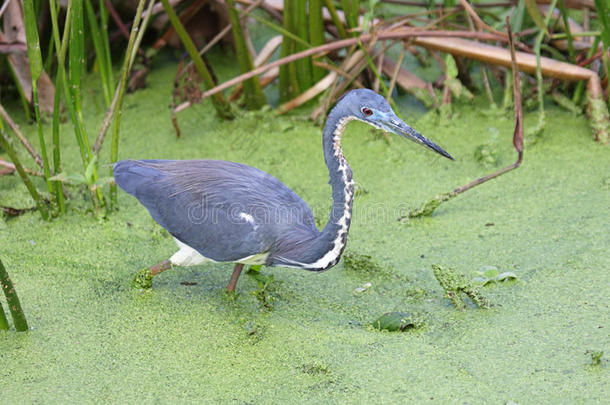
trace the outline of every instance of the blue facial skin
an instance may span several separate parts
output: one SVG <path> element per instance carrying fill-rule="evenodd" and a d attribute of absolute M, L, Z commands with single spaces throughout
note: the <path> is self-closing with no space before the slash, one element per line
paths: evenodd
<path fill-rule="evenodd" d="M 405 123 L 391 110 L 386 112 L 373 109 L 369 109 L 373 112 L 373 115 L 363 116 L 362 120 L 387 132 L 390 132 L 401 136 L 417 143 L 423 145 L 454 161 L 453 157 L 439 146 L 425 137 Z"/>

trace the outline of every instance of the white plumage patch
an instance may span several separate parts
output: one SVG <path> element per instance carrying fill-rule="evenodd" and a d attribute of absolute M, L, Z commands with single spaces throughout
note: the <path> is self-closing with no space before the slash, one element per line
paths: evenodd
<path fill-rule="evenodd" d="M 269 255 L 268 251 L 262 253 L 253 255 L 234 261 L 237 263 L 245 264 L 250 265 L 262 265 L 266 264 L 266 261 Z"/>
<path fill-rule="evenodd" d="M 239 214 L 240 218 L 244 219 L 251 224 L 254 224 L 254 220 L 253 216 L 247 213 L 243 212 L 242 212 Z"/>
<path fill-rule="evenodd" d="M 171 256 L 170 261 L 173 265 L 180 266 L 193 266 L 198 265 L 205 262 L 214 262 L 214 261 L 203 256 L 198 252 L 189 246 L 174 238 L 175 241 L 179 248 L 178 252 Z"/>
<path fill-rule="evenodd" d="M 177 239 L 173 238 L 180 249 L 169 259 L 172 264 L 176 266 L 195 266 L 207 262 L 211 262 L 215 263 L 215 261 L 205 257 L 195 250 Z M 235 263 L 240 263 L 250 265 L 256 265 L 265 264 L 270 253 L 267 252 L 257 254 L 248 256 L 244 258 L 235 261 Z"/>
<path fill-rule="evenodd" d="M 348 180 L 347 173 L 349 167 L 343 155 L 341 147 L 341 138 L 346 124 L 354 117 L 346 117 L 339 121 L 333 133 L 333 143 L 334 155 L 339 159 L 339 166 L 338 170 L 341 172 L 344 185 L 345 183 L 344 194 L 345 200 L 343 214 L 336 224 L 340 227 L 336 237 L 332 243 L 334 247 L 327 252 L 319 259 L 315 263 L 303 264 L 305 267 L 313 269 L 324 269 L 337 262 L 346 242 L 346 236 L 348 232 L 349 226 L 348 222 L 351 216 L 350 209 L 350 205 L 353 198 L 353 187 L 354 183 L 353 179 Z"/>

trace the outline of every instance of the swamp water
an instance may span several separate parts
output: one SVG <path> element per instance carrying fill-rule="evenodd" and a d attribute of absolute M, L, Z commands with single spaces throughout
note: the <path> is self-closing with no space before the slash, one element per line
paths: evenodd
<path fill-rule="evenodd" d="M 0 254 L 15 283 L 32 330 L 27 333 L 0 333 L 0 403 L 108 402 L 319 403 L 459 402 L 464 403 L 593 403 L 609 397 L 610 261 L 610 156 L 607 148 L 592 141 L 586 118 L 550 107 L 545 135 L 535 144 L 526 146 L 523 166 L 442 205 L 431 217 L 400 222 L 396 219 L 432 197 L 514 161 L 511 115 L 487 115 L 483 104 L 455 108 L 460 117 L 442 124 L 433 113 L 417 117 L 406 107 L 401 112 L 406 121 L 457 158 L 454 163 L 401 138 L 390 135 L 390 142 L 361 123 L 350 123 L 342 144 L 358 185 L 347 252 L 375 265 L 344 267 L 344 261 L 321 275 L 297 269 L 263 268 L 262 275 L 274 277 L 266 293 L 273 298 L 273 310 L 263 309 L 255 293 L 260 286 L 255 278 L 241 275 L 235 299 L 223 292 L 233 267 L 226 263 L 174 269 L 154 278 L 152 291 L 133 290 L 130 280 L 139 269 L 167 258 L 176 250 L 173 240 L 157 226 L 136 199 L 119 192 L 120 210 L 98 224 L 75 188 L 69 214 L 46 224 L 33 212 L 0 223 Z M 120 158 L 224 159 L 250 164 L 276 176 L 309 203 L 321 225 L 327 222 L 331 193 L 321 150 L 321 130 L 299 115 L 277 117 L 269 113 L 250 113 L 232 122 L 220 122 L 207 102 L 178 115 L 183 137 L 176 140 L 169 116 L 174 64 L 154 69 L 146 89 L 127 96 L 122 123 Z M 480 288 L 495 307 L 486 311 L 468 303 L 464 312 L 456 311 L 433 276 L 431 264 L 447 265 L 472 280 L 473 272 L 486 265 L 517 274 L 518 280 Z M 422 326 L 399 333 L 380 332 L 370 324 L 390 310 L 415 314 Z M 0 205 L 30 206 L 24 187 L 15 176 L 0 177 Z M 95 134 L 104 113 L 98 87 L 91 86 L 87 112 L 89 134 Z M 78 171 L 78 154 L 69 124 L 63 127 L 65 171 Z M 487 167 L 473 159 L 480 148 L 493 149 L 494 160 Z M 589 351 L 605 351 L 599 365 L 593 365 Z M 35 140 L 35 127 L 22 122 L 22 129 Z M 526 114 L 526 126 L 536 124 L 535 114 Z M 103 149 L 102 164 L 110 153 Z"/>

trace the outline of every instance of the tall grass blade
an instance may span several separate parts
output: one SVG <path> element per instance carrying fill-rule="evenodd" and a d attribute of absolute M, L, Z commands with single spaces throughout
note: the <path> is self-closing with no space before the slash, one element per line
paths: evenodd
<path fill-rule="evenodd" d="M 238 61 L 241 73 L 244 73 L 254 69 L 254 64 L 246 43 L 238 11 L 237 11 L 234 0 L 226 0 L 229 7 L 229 13 Z M 259 79 L 256 76 L 243 82 L 243 92 L 247 108 L 250 110 L 256 110 L 261 108 L 266 102 Z"/>
<path fill-rule="evenodd" d="M 113 120 L 113 133 L 111 143 L 111 163 L 118 161 L 118 145 L 120 130 L 122 107 L 123 100 L 127 84 L 130 68 L 135 57 L 137 50 L 136 44 L 139 30 L 145 31 L 145 24 L 140 24 L 142 14 L 145 2 L 145 0 L 139 0 L 137 8 L 129 38 L 127 49 L 125 55 L 121 73 L 121 78 L 117 89 L 118 95 Z M 117 186 L 113 182 L 110 187 L 110 200 L 112 209 L 117 207 Z M 147 16 L 149 16 L 154 0 L 150 0 Z M 164 0 L 164 5 L 170 7 L 168 1 Z M 112 167 L 110 171 L 112 175 Z M 174 12 L 174 17 L 177 17 Z"/>
<path fill-rule="evenodd" d="M 91 33 L 91 37 L 95 50 L 104 96 L 107 106 L 110 105 L 112 97 L 112 86 L 109 80 L 109 78 L 113 72 L 107 70 L 109 65 L 105 59 L 108 55 L 104 49 L 103 38 L 99 28 L 93 7 L 90 0 L 85 0 L 85 6 L 87 14 L 87 20 Z"/>
<path fill-rule="evenodd" d="M 576 86 L 573 96 L 572 100 L 576 105 L 580 104 L 582 96 L 585 86 L 585 81 L 579 81 Z M 595 36 L 592 44 L 587 54 L 586 59 L 590 59 L 595 53 L 598 47 L 600 40 L 600 36 Z M 582 66 L 585 67 L 587 66 Z"/>
<path fill-rule="evenodd" d="M 599 22 L 601 26 L 602 34 L 602 41 L 606 50 L 610 49 L 610 5 L 607 0 L 595 0 L 595 3 Z"/>
<path fill-rule="evenodd" d="M 26 97 L 18 75 L 13 65 L 9 63 L 8 66 L 13 80 L 16 86 L 20 99 L 23 110 L 27 121 L 31 121 L 31 117 L 30 106 L 28 101 Z"/>
<path fill-rule="evenodd" d="M 359 0 L 341 0 L 342 9 L 343 9 L 346 21 L 349 28 L 353 29 L 358 27 L 359 23 L 358 19 L 360 14 L 359 4 Z M 357 35 L 356 31 L 351 33 L 352 37 L 353 36 Z"/>
<path fill-rule="evenodd" d="M 544 33 L 548 35 L 547 27 L 548 23 L 545 24 L 544 19 L 538 8 L 536 0 L 525 0 L 525 5 L 528 13 L 534 22 L 537 27 Z M 551 7 L 549 10 L 553 10 Z M 551 14 L 553 13 L 548 13 Z"/>
<path fill-rule="evenodd" d="M 552 12 L 548 12 L 544 20 L 543 25 L 538 34 L 535 41 L 534 50 L 536 57 L 536 74 L 538 93 L 538 101 L 539 107 L 538 122 L 531 132 L 535 136 L 536 136 L 542 133 L 546 124 L 546 117 L 544 107 L 544 91 L 542 75 L 541 60 L 541 46 L 544 35 L 548 33 L 547 27 L 552 17 Z M 552 0 L 549 10 L 554 10 L 558 0 Z"/>
<path fill-rule="evenodd" d="M 325 0 L 325 4 L 331 16 L 333 23 L 337 29 L 340 38 L 345 40 L 348 36 L 345 30 L 343 23 L 338 14 L 332 0 Z"/>
<path fill-rule="evenodd" d="M 559 0 L 559 7 L 562 17 L 567 38 L 569 59 L 571 63 L 575 63 L 575 52 L 573 42 L 573 38 L 568 20 L 567 8 L 565 4 L 565 0 Z"/>
<path fill-rule="evenodd" d="M 69 56 L 68 61 L 69 70 L 68 76 L 70 95 L 70 99 L 73 106 L 73 112 L 71 115 L 75 128 L 79 128 L 75 132 L 81 153 L 83 164 L 83 170 L 85 170 L 93 156 L 92 156 L 87 133 L 85 127 L 82 112 L 82 97 L 81 93 L 82 79 L 86 63 L 84 44 L 84 15 L 83 4 L 81 0 L 73 1 L 72 18 L 72 24 L 70 28 Z M 104 198 L 101 189 L 98 187 L 92 195 L 92 203 L 96 211 L 99 212 L 99 207 L 104 205 Z M 93 180 L 97 180 L 97 172 L 95 169 L 93 175 Z"/>
<path fill-rule="evenodd" d="M 65 72 L 65 65 L 58 59 L 58 70 L 63 76 L 61 81 L 63 85 L 68 107 L 69 115 L 73 125 L 81 157 L 83 169 L 87 166 L 89 159 L 89 155 L 86 150 L 84 140 L 86 136 L 82 125 L 79 119 L 80 83 L 80 76 L 81 67 L 79 63 L 78 28 L 74 28 L 76 17 L 78 13 L 78 5 L 81 4 L 79 0 L 76 1 L 77 6 L 73 6 L 73 1 L 69 0 L 66 15 L 66 19 L 64 27 L 64 42 L 68 37 L 67 42 L 69 49 L 69 72 Z M 82 7 L 80 7 L 81 13 L 81 23 L 82 21 Z M 76 65 L 74 70 L 71 69 L 72 65 Z M 76 41 L 72 41 L 76 35 Z M 83 49 L 80 55 L 82 58 Z M 60 58 L 62 52 L 60 50 Z"/>
<path fill-rule="evenodd" d="M 41 216 L 45 220 L 49 220 L 49 215 L 48 208 L 45 202 L 39 194 L 20 162 L 16 152 L 8 140 L 5 132 L 0 132 L 0 147 L 5 150 L 14 165 L 16 170 L 27 188 L 32 198 L 36 203 Z"/>
<path fill-rule="evenodd" d="M 82 103 L 81 96 L 81 82 L 86 62 L 84 55 L 85 54 L 84 41 L 84 21 L 82 1 L 78 0 L 73 3 L 73 15 L 70 33 L 68 68 L 69 81 L 74 105 L 78 115 L 82 113 L 81 108 Z"/>
<path fill-rule="evenodd" d="M 280 101 L 285 102 L 295 97 L 300 93 L 299 88 L 299 83 L 297 77 L 296 62 L 290 62 L 290 63 L 280 66 L 279 75 L 279 83 Z M 284 2 L 283 17 L 284 15 L 283 28 L 292 34 L 296 34 L 295 19 L 296 7 L 297 3 L 294 1 Z M 281 50 L 281 59 L 295 53 L 295 42 L 290 36 L 284 35 Z"/>
<path fill-rule="evenodd" d="M 9 330 L 9 326 L 7 318 L 1 303 L 0 304 L 0 330 Z"/>
<path fill-rule="evenodd" d="M 14 286 L 1 260 L 0 261 L 0 284 L 6 297 L 9 310 L 12 316 L 15 329 L 20 332 L 26 331 L 28 330 L 28 326 L 25 315 L 22 308 Z"/>
<path fill-rule="evenodd" d="M 214 80 L 206 67 L 193 42 L 170 4 L 168 0 L 161 0 L 164 8 L 169 18 L 171 23 L 192 60 L 199 74 L 202 78 L 206 89 L 210 89 L 215 87 Z M 219 116 L 223 119 L 232 119 L 234 116 L 230 105 L 220 93 L 216 93 L 212 99 L 212 102 Z"/>
<path fill-rule="evenodd" d="M 308 25 L 307 0 L 297 0 L 295 18 L 296 32 L 299 38 L 305 42 L 309 42 Z M 309 88 L 313 85 L 312 68 L 311 57 L 307 57 L 299 60 L 296 65 L 297 73 L 297 77 L 299 81 L 299 85 L 301 92 L 302 92 Z M 295 45 L 295 52 L 299 52 L 309 48 L 302 45 L 298 41 Z"/>
<path fill-rule="evenodd" d="M 53 136 L 53 155 L 54 173 L 61 173 L 61 164 L 60 133 L 59 129 L 61 108 L 61 100 L 62 88 L 66 93 L 64 84 L 65 80 L 65 67 L 64 63 L 67 50 L 69 28 L 71 24 L 71 8 L 69 5 L 65 23 L 63 39 L 60 37 L 57 16 L 57 3 L 53 0 L 49 0 L 49 7 L 52 25 L 52 36 L 57 52 L 57 69 L 55 85 L 56 89 L 54 101 L 52 130 Z M 66 212 L 63 190 L 61 182 L 57 181 L 54 183 L 59 210 L 62 214 Z M 68 104 L 71 109 L 71 103 Z"/>
<path fill-rule="evenodd" d="M 54 193 L 54 188 L 53 184 L 49 179 L 51 175 L 44 137 L 40 112 L 37 85 L 37 79 L 42 75 L 43 68 L 37 24 L 37 19 L 34 10 L 33 0 L 24 0 L 23 7 L 27 46 L 32 85 L 32 99 L 34 106 L 35 114 L 40 145 L 41 156 L 43 160 L 43 167 L 46 179 L 47 187 L 50 193 Z"/>
<path fill-rule="evenodd" d="M 107 65 L 106 70 L 108 73 L 108 80 L 107 84 L 109 87 L 110 94 L 113 94 L 114 82 L 112 60 L 110 50 L 108 27 L 108 11 L 104 4 L 104 0 L 99 0 L 100 23 L 101 39 L 102 45 L 104 49 L 105 55 L 103 59 Z"/>
<path fill-rule="evenodd" d="M 322 0 L 309 0 L 309 41 L 312 46 L 318 46 L 325 43 L 325 33 L 322 9 L 323 7 Z M 326 74 L 325 70 L 322 68 L 317 66 L 313 66 L 313 81 L 317 82 L 323 78 Z"/>
<path fill-rule="evenodd" d="M 610 4 L 608 4 L 608 0 L 595 0 L 595 3 L 599 22 L 601 26 L 601 37 L 602 39 L 604 52 L 602 52 L 602 60 L 606 76 L 606 80 L 610 80 L 610 64 L 608 60 L 608 52 L 610 49 Z M 610 106 L 610 100 L 608 100 L 609 104 Z"/>

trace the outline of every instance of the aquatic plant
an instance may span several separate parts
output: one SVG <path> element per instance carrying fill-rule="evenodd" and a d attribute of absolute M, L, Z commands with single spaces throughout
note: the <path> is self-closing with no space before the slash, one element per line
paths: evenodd
<path fill-rule="evenodd" d="M 538 105 L 538 125 L 528 129 L 528 134 L 541 134 L 545 123 L 544 96 L 550 93 L 555 103 L 575 112 L 581 111 L 586 102 L 594 139 L 607 144 L 610 128 L 607 99 L 610 32 L 607 1 L 595 0 L 595 8 L 592 3 L 555 0 L 549 7 L 533 1 L 493 4 L 448 0 L 438 3 L 396 2 L 391 8 L 381 1 L 332 0 L 302 0 L 270 4 L 257 0 L 246 6 L 236 1 L 217 4 L 230 18 L 199 51 L 195 43 L 200 35 L 191 31 L 193 23 L 207 13 L 208 1 L 176 2 L 162 0 L 162 7 L 154 7 L 154 1 L 139 0 L 119 11 L 107 0 L 25 2 L 6 2 L 5 15 L 17 32 L 3 28 L 7 40 L 0 50 L 7 53 L 8 69 L 28 118 L 32 109 L 37 128 L 39 151 L 21 141 L 39 166 L 50 197 L 48 218 L 66 212 L 66 185 L 52 178 L 62 172 L 62 154 L 60 125 L 62 102 L 72 125 L 78 145 L 84 174 L 96 154 L 99 158 L 93 166 L 94 182 L 99 176 L 98 165 L 105 163 L 100 154 L 107 130 L 112 126 L 110 163 L 117 160 L 123 99 L 126 91 L 136 89 L 143 84 L 152 58 L 176 35 L 192 61 L 177 73 L 172 121 L 179 134 L 178 113 L 209 96 L 220 118 L 231 119 L 236 112 L 221 91 L 235 87 L 229 101 L 243 102 L 249 110 L 260 108 L 266 101 L 262 89 L 277 80 L 280 104 L 275 111 L 284 113 L 318 98 L 311 117 L 320 123 L 333 104 L 349 87 L 370 87 L 384 94 L 390 103 L 397 87 L 409 93 L 440 114 L 450 116 L 453 103 L 471 99 L 474 92 L 484 90 L 492 107 L 497 106 L 492 89 L 498 83 L 504 86 L 503 106 L 510 106 L 512 98 L 510 90 L 515 84 L 508 68 L 536 76 L 535 85 L 524 80 L 523 95 Z M 92 147 L 83 120 L 81 85 L 91 55 L 95 58 L 91 65 L 98 72 L 107 112 Z M 241 75 L 218 85 L 212 64 L 204 62 L 205 53 L 231 31 Z M 92 211 L 101 217 L 116 206 L 116 187 L 111 184 L 91 190 Z M 422 65 L 436 65 L 440 74 L 435 80 L 423 80 L 402 66 L 409 53 Z M 253 20 L 280 34 L 269 39 L 259 51 L 253 49 L 248 35 Z M 145 52 L 139 49 L 149 22 L 160 15 L 168 16 L 169 22 L 159 32 L 152 46 Z M 110 36 L 125 40 L 120 77 L 115 81 Z M 52 150 L 47 151 L 43 122 L 45 112 L 53 112 Z M 503 25 L 503 17 L 510 17 L 517 50 L 514 66 L 512 53 L 502 46 L 514 37 Z M 483 178 L 478 184 L 516 167 L 518 163 Z M 133 69 L 137 53 L 145 68 Z M 391 47 L 400 48 L 398 58 L 387 52 Z M 453 191 L 458 194 L 473 186 L 468 184 Z M 273 61 L 274 52 L 281 47 L 280 58 Z M 570 9 L 587 10 L 578 16 Z M 406 7 L 423 7 L 414 12 Z"/>
<path fill-rule="evenodd" d="M 16 125 L 9 125 L 11 130 L 24 146 L 43 171 L 42 176 L 46 183 L 48 191 L 53 197 L 51 201 L 43 201 L 27 176 L 28 171 L 17 158 L 17 151 L 10 147 L 12 154 L 5 148 L 14 165 L 23 169 L 17 170 L 30 191 L 44 219 L 66 212 L 64 185 L 61 180 L 61 136 L 59 128 L 63 97 L 77 142 L 82 163 L 83 176 L 92 184 L 98 182 L 97 161 L 93 153 L 101 148 L 104 134 L 110 123 L 114 122 L 113 142 L 111 160 L 116 160 L 121 107 L 127 76 L 132 66 L 138 37 L 141 41 L 146 23 L 139 25 L 145 1 L 141 0 L 135 17 L 130 40 L 125 57 L 120 85 L 114 90 L 112 101 L 110 97 L 113 80 L 107 26 L 107 10 L 102 7 L 100 13 L 101 24 L 97 24 L 91 1 L 86 1 L 88 24 L 91 30 L 105 97 L 109 109 L 95 146 L 91 148 L 83 120 L 81 86 L 86 66 L 85 28 L 83 2 L 69 0 L 65 6 L 66 10 L 63 25 L 63 35 L 60 35 L 58 12 L 60 5 L 55 0 L 49 0 L 48 5 L 51 32 L 47 62 L 43 63 L 38 28 L 38 18 L 41 8 L 36 6 L 32 0 L 22 2 L 8 2 L 6 11 L 11 17 L 12 31 L 24 32 L 27 57 L 20 65 L 21 70 L 28 68 L 30 74 L 26 75 L 31 89 L 31 102 L 34 109 L 40 148 L 40 155 L 20 133 Z M 53 168 L 47 155 L 42 110 L 53 113 L 52 136 Z M 103 190 L 101 186 L 91 188 L 91 201 L 98 216 L 103 216 L 108 208 Z M 56 68 L 56 80 L 53 84 L 44 69 L 53 66 L 54 60 Z M 10 124 L 13 120 L 2 107 L 2 119 Z M 44 93 L 38 91 L 41 83 L 45 85 Z M 19 84 L 23 89 L 26 84 L 20 77 Z M 117 192 L 111 186 L 111 197 Z M 68 54 L 68 68 L 64 65 Z M 4 133 L 2 142 L 7 140 Z M 150 0 L 149 9 L 154 4 Z"/>
<path fill-rule="evenodd" d="M 227 0 L 231 22 L 237 57 L 241 71 L 246 72 L 254 68 L 252 57 L 247 47 L 246 42 L 238 12 L 235 6 L 235 0 Z M 260 109 L 266 102 L 258 77 L 254 77 L 244 82 L 244 93 L 245 103 L 248 108 L 252 110 Z"/>
<path fill-rule="evenodd" d="M 475 272 L 476 277 L 472 279 L 473 284 L 484 286 L 490 283 L 494 283 L 503 282 L 509 280 L 517 280 L 518 278 L 516 274 L 512 272 L 499 272 L 496 266 L 483 266 L 480 270 Z"/>
<path fill-rule="evenodd" d="M 398 331 L 403 332 L 410 329 L 416 329 L 422 327 L 424 323 L 423 319 L 419 316 L 408 313 L 400 312 L 389 312 L 384 314 L 372 323 L 373 327 L 376 329 L 392 332 Z"/>
<path fill-rule="evenodd" d="M 0 258 L 0 286 L 2 289 L 6 298 L 8 307 L 13 319 L 13 321 L 16 331 L 20 332 L 29 330 L 25 315 L 22 308 L 14 286 L 6 269 Z M 1 304 L 0 305 L 0 329 L 8 330 L 8 322 Z"/>
<path fill-rule="evenodd" d="M 257 288 L 251 291 L 250 294 L 256 298 L 259 303 L 260 309 L 268 311 L 273 310 L 274 304 L 277 299 L 272 293 L 281 281 L 275 280 L 274 275 L 265 275 L 259 271 L 261 266 L 251 266 L 251 268 L 245 273 L 256 282 Z"/>
<path fill-rule="evenodd" d="M 344 267 L 346 270 L 361 274 L 378 274 L 383 271 L 382 267 L 375 261 L 373 259 L 370 255 L 362 254 L 352 251 L 347 251 L 343 256 Z"/>
<path fill-rule="evenodd" d="M 456 309 L 463 311 L 465 308 L 465 304 L 461 295 L 464 294 L 470 298 L 478 307 L 486 309 L 492 307 L 492 303 L 484 297 L 473 284 L 467 281 L 465 277 L 454 270 L 437 264 L 432 264 L 433 274 L 443 289 L 445 297 L 451 300 Z"/>
<path fill-rule="evenodd" d="M 599 366 L 602 364 L 602 360 L 604 353 L 604 351 L 600 350 L 587 350 L 584 354 L 588 354 L 591 360 L 590 365 L 593 366 Z"/>

